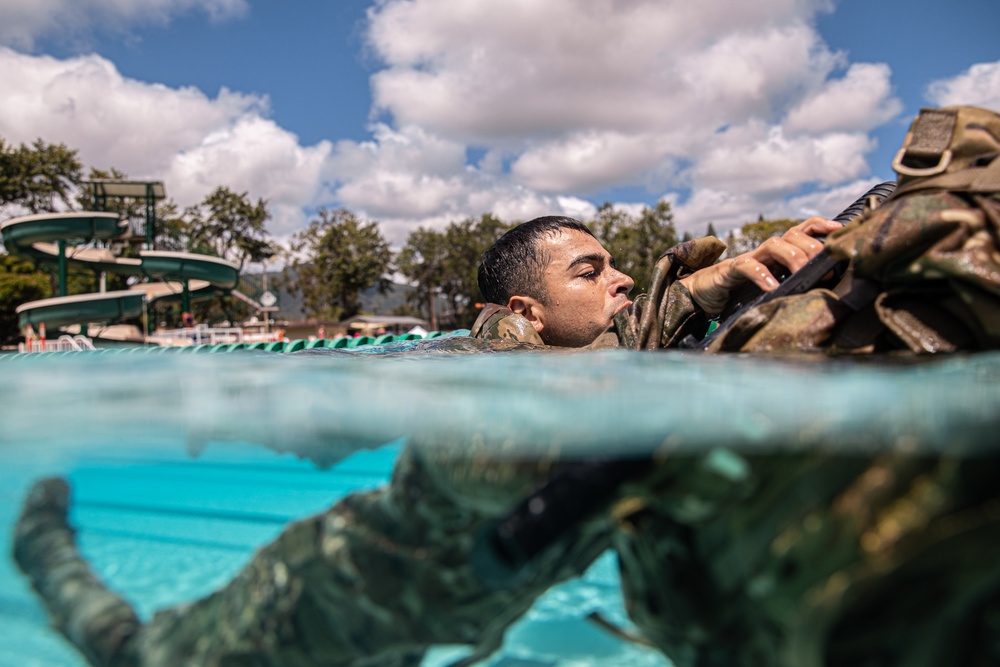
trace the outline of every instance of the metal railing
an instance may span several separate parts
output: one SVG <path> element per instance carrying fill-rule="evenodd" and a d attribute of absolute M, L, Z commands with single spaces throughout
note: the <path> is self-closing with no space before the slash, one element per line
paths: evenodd
<path fill-rule="evenodd" d="M 195 327 L 156 332 L 147 336 L 147 342 L 167 346 L 208 345 L 243 343 L 270 342 L 280 340 L 283 334 L 279 331 L 267 333 L 248 333 L 238 327 L 217 328 L 200 325 Z"/>
<path fill-rule="evenodd" d="M 71 351 L 96 350 L 91 339 L 82 335 L 71 335 L 65 334 L 56 339 L 51 341 L 38 338 L 30 338 L 24 342 L 18 343 L 18 349 L 19 353 L 62 352 Z"/>

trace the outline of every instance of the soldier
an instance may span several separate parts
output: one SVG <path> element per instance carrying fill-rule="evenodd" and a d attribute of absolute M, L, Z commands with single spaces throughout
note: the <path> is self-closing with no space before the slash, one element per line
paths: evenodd
<path fill-rule="evenodd" d="M 988 465 L 944 456 L 831 456 L 830 449 L 782 454 L 782 442 L 769 455 L 729 452 L 726 466 L 707 454 L 663 452 L 647 476 L 626 485 L 611 510 L 571 526 L 510 587 L 492 587 L 481 581 L 470 560 L 477 536 L 500 515 L 567 464 L 561 460 L 499 460 L 487 439 L 448 457 L 415 444 L 402 453 L 389 487 L 348 497 L 321 515 L 293 523 L 221 591 L 189 606 L 163 611 L 142 626 L 128 605 L 99 582 L 79 556 L 66 520 L 68 488 L 58 479 L 36 485 L 18 523 L 14 554 L 65 634 L 96 665 L 415 665 L 432 644 L 467 644 L 475 649 L 462 664 L 470 664 L 496 650 L 506 629 L 548 586 L 582 571 L 611 544 L 619 553 L 628 611 L 645 634 L 678 665 L 996 664 L 999 503 Z M 765 290 L 774 288 L 772 266 L 796 269 L 818 251 L 809 234 L 834 232 L 826 245 L 855 264 L 848 285 L 782 299 L 741 316 L 715 349 L 751 351 L 814 350 L 859 353 L 886 350 L 923 352 L 995 348 L 1000 341 L 998 256 L 1000 115 L 974 108 L 925 111 L 915 123 L 896 163 L 901 191 L 886 205 L 837 232 L 831 222 L 815 218 L 756 252 L 714 265 L 723 245 L 713 239 L 680 245 L 658 262 L 649 293 L 627 304 L 631 280 L 615 270 L 609 254 L 585 231 L 566 219 L 541 219 L 514 231 L 485 256 L 480 283 L 491 302 L 474 326 L 474 335 L 556 346 L 672 347 L 687 333 L 701 334 L 738 284 L 748 280 Z M 517 276 L 517 252 L 528 253 L 527 270 Z"/>
<path fill-rule="evenodd" d="M 1000 495 L 994 478 L 996 443 L 983 443 L 979 458 L 948 452 L 937 455 L 886 442 L 883 456 L 831 455 L 837 446 L 815 433 L 808 451 L 796 454 L 778 442 L 768 455 L 740 455 L 723 470 L 693 456 L 670 457 L 642 482 L 628 486 L 617 509 L 618 530 L 614 534 L 629 611 L 637 625 L 681 667 L 693 665 L 1000 665 Z M 847 357 L 880 353 L 901 356 L 998 349 L 1000 301 L 1000 113 L 971 107 L 922 110 L 893 163 L 900 183 L 887 202 L 830 236 L 826 252 L 852 263 L 847 276 L 835 286 L 773 301 L 741 315 L 709 349 L 759 354 L 805 350 Z"/>
<path fill-rule="evenodd" d="M 509 338 L 523 342 L 574 348 L 619 346 L 636 347 L 638 331 L 652 329 L 647 304 L 667 307 L 656 327 L 658 335 L 643 341 L 642 347 L 668 347 L 683 334 L 707 328 L 709 318 L 719 315 L 733 290 L 748 281 L 769 292 L 779 285 L 771 270 L 778 265 L 795 272 L 823 249 L 814 235 L 825 235 L 841 227 L 839 223 L 815 216 L 747 253 L 716 264 L 726 246 L 713 236 L 681 244 L 668 251 L 657 263 L 652 293 L 638 297 L 635 309 L 628 297 L 634 280 L 615 269 L 614 260 L 584 224 L 570 218 L 552 216 L 534 219 L 511 230 L 486 251 L 479 272 L 479 287 L 489 302 L 472 328 L 472 335 L 488 338 Z"/>

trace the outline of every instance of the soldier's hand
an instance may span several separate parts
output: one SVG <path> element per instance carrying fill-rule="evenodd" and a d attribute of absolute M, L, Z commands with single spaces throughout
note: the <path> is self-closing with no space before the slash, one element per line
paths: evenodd
<path fill-rule="evenodd" d="M 813 237 L 830 233 L 841 227 L 841 223 L 815 216 L 793 227 L 779 237 L 772 237 L 753 250 L 698 271 L 680 281 L 687 288 L 695 302 L 711 317 L 719 314 L 725 306 L 733 290 L 746 282 L 752 282 L 764 291 L 773 291 L 779 284 L 771 270 L 781 266 L 794 273 L 822 250 L 823 244 Z"/>

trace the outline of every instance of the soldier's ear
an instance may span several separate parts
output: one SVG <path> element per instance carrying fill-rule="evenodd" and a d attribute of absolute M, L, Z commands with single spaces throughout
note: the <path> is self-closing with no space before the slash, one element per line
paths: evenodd
<path fill-rule="evenodd" d="M 544 309 L 541 303 L 535 298 L 528 296 L 512 296 L 509 300 L 507 306 L 512 312 L 519 314 L 526 318 L 532 325 L 539 334 L 544 330 L 545 314 Z"/>

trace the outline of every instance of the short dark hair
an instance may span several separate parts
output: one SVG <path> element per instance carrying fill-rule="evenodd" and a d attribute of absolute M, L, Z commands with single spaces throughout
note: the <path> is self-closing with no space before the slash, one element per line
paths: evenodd
<path fill-rule="evenodd" d="M 563 229 L 575 230 L 594 236 L 593 232 L 579 220 L 562 216 L 544 216 L 523 223 L 508 231 L 485 252 L 478 269 L 478 284 L 481 292 L 488 302 L 506 306 L 512 296 L 517 295 L 530 296 L 544 302 L 546 298 L 542 274 L 551 259 L 540 250 L 538 240 L 547 235 L 553 235 Z"/>

